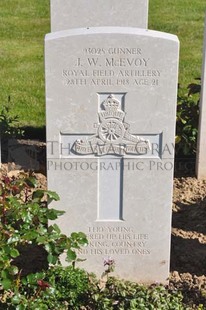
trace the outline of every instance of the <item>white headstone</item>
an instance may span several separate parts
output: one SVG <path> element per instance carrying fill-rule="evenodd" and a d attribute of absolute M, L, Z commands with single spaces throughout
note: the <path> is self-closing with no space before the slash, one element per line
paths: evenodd
<path fill-rule="evenodd" d="M 200 107 L 198 135 L 197 149 L 196 162 L 196 174 L 198 179 L 206 179 L 206 18 L 205 21 L 205 29 L 204 40 L 203 61 L 202 71 L 201 84 L 201 90 Z"/>
<path fill-rule="evenodd" d="M 51 10 L 51 32 L 52 32 L 74 28 L 92 27 L 111 26 L 136 27 L 141 28 L 147 28 L 148 18 L 148 0 L 80 0 L 50 0 Z"/>
<path fill-rule="evenodd" d="M 132 28 L 101 28 L 75 29 L 46 35 L 46 71 L 48 188 L 57 192 L 60 196 L 59 208 L 67 212 L 58 222 L 65 234 L 74 231 L 83 231 L 88 235 L 89 246 L 81 251 L 81 257 L 88 259 L 80 266 L 99 275 L 104 271 L 103 261 L 109 257 L 116 261 L 115 275 L 123 278 L 148 283 L 156 281 L 165 283 L 168 277 L 170 256 L 171 214 L 175 123 L 177 86 L 178 56 L 179 43 L 176 36 L 158 32 Z"/>

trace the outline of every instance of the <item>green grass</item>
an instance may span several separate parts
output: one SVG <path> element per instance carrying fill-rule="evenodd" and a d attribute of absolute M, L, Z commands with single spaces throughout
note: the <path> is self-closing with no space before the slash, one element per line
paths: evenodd
<path fill-rule="evenodd" d="M 1 70 L 0 79 L 0 106 L 6 103 L 9 95 L 11 96 L 11 101 L 13 109 L 13 114 L 19 114 L 22 125 L 41 127 L 45 125 L 45 104 L 44 81 L 44 58 L 43 54 L 44 46 L 44 35 L 50 31 L 50 23 L 49 0 L 0 0 L 0 66 Z M 181 42 L 179 82 L 186 94 L 186 86 L 196 78 L 201 76 L 201 71 L 204 19 L 204 14 L 206 7 L 205 0 L 150 0 L 149 17 L 149 28 L 152 29 L 177 34 Z"/>
<path fill-rule="evenodd" d="M 179 77 L 179 83 L 185 90 L 188 84 L 194 81 L 194 78 L 201 77 L 202 54 L 203 46 L 204 18 L 206 7 L 206 2 L 202 0 L 150 0 L 149 28 L 156 30 L 175 34 L 179 37 L 180 43 L 180 54 Z"/>
<path fill-rule="evenodd" d="M 0 105 L 6 104 L 8 96 L 11 96 L 11 101 L 14 114 L 19 114 L 22 125 L 35 126 L 42 127 L 45 123 L 45 105 L 44 82 L 44 59 L 43 55 L 44 45 L 44 36 L 49 30 L 49 0 L 0 0 L 0 66 L 1 70 L 0 79 Z"/>

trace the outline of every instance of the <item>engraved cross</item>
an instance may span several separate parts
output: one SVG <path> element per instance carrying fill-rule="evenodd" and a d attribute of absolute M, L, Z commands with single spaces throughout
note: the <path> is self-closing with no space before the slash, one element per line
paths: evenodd
<path fill-rule="evenodd" d="M 65 132 L 61 132 L 62 141 L 63 139 L 69 136 L 72 143 L 72 150 L 73 154 L 81 158 L 85 156 L 94 157 L 98 157 L 98 191 L 97 195 L 98 199 L 97 218 L 98 221 L 119 221 L 123 220 L 123 185 L 124 163 L 124 158 L 128 158 L 128 156 L 139 156 L 148 154 L 150 147 L 150 141 L 137 135 L 131 134 L 129 130 L 129 124 L 125 122 L 124 101 L 125 94 L 119 93 L 114 95 L 106 93 L 102 93 L 97 95 L 99 96 L 99 111 L 98 115 L 99 119 L 99 123 L 96 127 L 96 134 L 78 135 L 70 135 Z"/>

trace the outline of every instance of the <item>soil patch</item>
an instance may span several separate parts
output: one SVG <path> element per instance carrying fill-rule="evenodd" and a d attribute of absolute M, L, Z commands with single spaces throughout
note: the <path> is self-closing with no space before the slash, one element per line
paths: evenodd
<path fill-rule="evenodd" d="M 201 303 L 206 307 L 206 227 L 206 180 L 198 180 L 194 177 L 181 177 L 174 179 L 173 209 L 172 226 L 171 253 L 171 265 L 170 288 L 180 289 L 182 291 L 185 301 L 190 304 L 197 305 Z"/>

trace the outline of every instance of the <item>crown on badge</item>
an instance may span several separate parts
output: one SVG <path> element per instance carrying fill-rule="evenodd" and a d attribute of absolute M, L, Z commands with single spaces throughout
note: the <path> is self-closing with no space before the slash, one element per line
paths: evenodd
<path fill-rule="evenodd" d="M 111 96 L 110 94 L 104 102 L 103 103 L 103 107 L 106 109 L 104 110 L 113 109 L 117 110 L 120 106 L 120 102 L 114 97 L 115 96 L 111 94 Z"/>
<path fill-rule="evenodd" d="M 126 113 L 122 111 L 120 107 L 120 102 L 119 100 L 115 98 L 113 94 L 110 94 L 102 104 L 103 108 L 104 106 L 104 111 L 102 111 L 99 113 L 101 118 L 104 119 L 111 118 L 115 118 L 121 120 L 119 121 L 123 121 L 125 114 Z"/>

